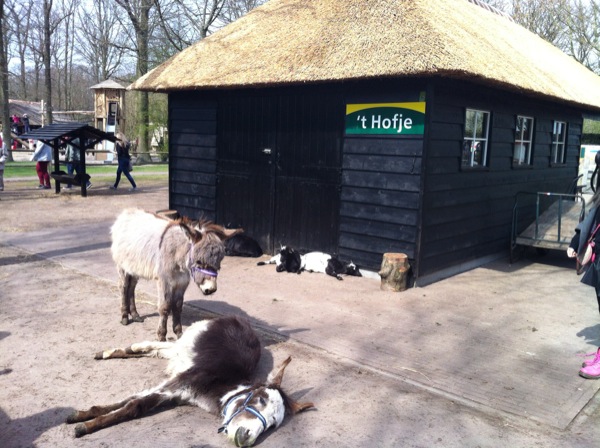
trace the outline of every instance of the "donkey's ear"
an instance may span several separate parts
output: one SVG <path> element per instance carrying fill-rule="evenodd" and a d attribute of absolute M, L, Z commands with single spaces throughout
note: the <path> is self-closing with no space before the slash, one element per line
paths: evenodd
<path fill-rule="evenodd" d="M 297 402 L 292 400 L 288 398 L 288 403 L 289 409 L 292 415 L 293 415 L 311 408 L 315 408 L 314 404 L 311 402 Z"/>
<path fill-rule="evenodd" d="M 274 371 L 269 374 L 267 381 L 267 387 L 273 387 L 280 388 L 282 380 L 285 369 L 291 361 L 291 355 L 281 364 L 276 374 Z"/>
<path fill-rule="evenodd" d="M 182 223 L 179 224 L 181 229 L 182 229 L 187 238 L 192 242 L 196 239 L 197 239 L 200 232 L 199 232 L 190 226 L 182 222 Z"/>
<path fill-rule="evenodd" d="M 223 232 L 224 238 L 222 239 L 227 239 L 235 235 L 240 234 L 244 232 L 244 228 L 232 229 L 223 228 Z"/>

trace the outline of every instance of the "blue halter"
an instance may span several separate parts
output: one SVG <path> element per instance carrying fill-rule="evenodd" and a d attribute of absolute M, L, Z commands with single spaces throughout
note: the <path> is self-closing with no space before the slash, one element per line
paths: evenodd
<path fill-rule="evenodd" d="M 241 407 L 236 410 L 223 425 L 223 426 L 218 429 L 218 434 L 226 430 L 227 426 L 236 416 L 245 411 L 248 411 L 260 420 L 263 426 L 263 430 L 267 430 L 267 424 L 266 420 L 259 411 L 252 406 L 247 405 L 252 398 L 254 393 L 255 392 L 249 392 L 243 403 Z M 224 418 L 227 414 L 227 408 L 231 405 L 233 401 L 237 400 L 239 396 L 245 394 L 241 393 L 243 394 L 238 394 L 229 399 L 222 411 L 222 415 Z"/>

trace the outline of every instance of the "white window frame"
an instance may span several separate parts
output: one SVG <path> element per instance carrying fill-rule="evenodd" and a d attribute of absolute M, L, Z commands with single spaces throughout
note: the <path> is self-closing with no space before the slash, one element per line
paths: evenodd
<path fill-rule="evenodd" d="M 551 163 L 559 165 L 566 163 L 566 146 L 567 122 L 555 120 L 553 123 L 552 142 Z"/>
<path fill-rule="evenodd" d="M 532 165 L 533 129 L 534 131 L 534 118 L 532 117 L 517 114 L 515 128 L 515 140 L 513 148 L 513 166 L 527 166 Z M 527 129 L 529 135 L 525 135 L 525 126 L 520 125 L 520 121 L 530 121 L 530 124 Z"/>
<path fill-rule="evenodd" d="M 465 119 L 463 143 L 461 157 L 461 164 L 462 168 L 467 168 L 487 167 L 488 154 L 489 129 L 491 118 L 491 111 L 468 108 L 465 111 Z M 475 121 L 472 135 L 467 135 L 467 120 L 470 112 L 475 113 Z M 484 116 L 487 116 L 487 120 L 485 124 L 485 129 L 482 128 L 483 136 L 478 137 L 477 135 L 478 119 L 483 119 Z M 475 154 L 477 150 L 481 151 L 481 164 L 475 164 Z M 467 147 L 469 148 L 470 154 L 468 158 L 468 163 L 465 163 L 465 159 L 464 154 Z"/>

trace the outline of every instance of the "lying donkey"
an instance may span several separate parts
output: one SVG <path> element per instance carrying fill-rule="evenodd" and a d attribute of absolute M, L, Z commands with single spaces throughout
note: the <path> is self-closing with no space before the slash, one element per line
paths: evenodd
<path fill-rule="evenodd" d="M 219 430 L 238 447 L 252 446 L 261 433 L 272 427 L 276 428 L 282 423 L 286 410 L 292 415 L 315 406 L 310 402 L 299 403 L 288 397 L 280 387 L 285 369 L 292 357 L 287 358 L 276 373 L 271 372 L 266 384 L 252 384 L 248 382 L 255 373 L 261 354 L 260 340 L 247 321 L 237 317 L 222 317 L 217 319 L 199 321 L 190 326 L 176 342 L 141 342 L 122 349 L 106 350 L 95 355 L 96 359 L 143 357 L 157 357 L 169 360 L 167 371 L 170 378 L 154 388 L 143 391 L 115 404 L 104 406 L 94 406 L 86 411 L 77 411 L 67 418 L 67 423 L 78 423 L 75 427 L 75 436 L 80 437 L 118 423 L 145 415 L 163 406 L 194 405 L 221 416 L 222 424 Z"/>
<path fill-rule="evenodd" d="M 225 255 L 224 240 L 243 230 L 239 229 L 231 230 L 207 221 L 192 221 L 184 217 L 174 220 L 138 209 L 126 209 L 117 218 L 111 228 L 112 247 L 111 252 L 119 274 L 122 303 L 121 308 L 121 324 L 126 325 L 132 320 L 138 322 L 143 320 L 137 312 L 135 301 L 135 289 L 139 278 L 156 279 L 158 284 L 158 309 L 160 317 L 157 332 L 158 341 L 166 341 L 168 315 L 172 314 L 172 324 L 174 333 L 179 337 L 182 333 L 181 318 L 184 296 L 191 278 L 205 296 L 217 291 L 217 277 L 221 262 Z"/>

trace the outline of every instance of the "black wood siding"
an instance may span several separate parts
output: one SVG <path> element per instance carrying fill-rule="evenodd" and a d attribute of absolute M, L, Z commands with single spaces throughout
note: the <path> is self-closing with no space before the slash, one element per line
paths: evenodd
<path fill-rule="evenodd" d="M 473 85 L 439 80 L 435 85 L 434 98 L 429 100 L 430 124 L 426 131 L 429 141 L 424 169 L 424 185 L 422 209 L 422 234 L 416 274 L 421 277 L 472 262 L 483 257 L 509 251 L 512 210 L 516 193 L 522 191 L 547 191 L 566 193 L 577 174 L 579 158 L 579 144 L 582 125 L 581 113 L 571 108 Z M 461 148 L 466 108 L 474 108 L 491 112 L 491 120 L 488 151 L 488 168 L 481 170 L 461 169 Z M 533 167 L 512 167 L 516 115 L 534 116 Z M 568 126 L 568 139 L 566 165 L 551 166 L 551 137 L 553 120 L 566 121 Z"/>
<path fill-rule="evenodd" d="M 369 269 L 378 270 L 383 252 L 403 252 L 409 256 L 419 285 L 476 266 L 478 261 L 497 254 L 508 254 L 513 204 L 516 193 L 522 191 L 541 191 L 566 192 L 577 174 L 582 120 L 580 111 L 574 108 L 472 84 L 439 79 L 430 82 L 427 92 L 427 119 L 424 137 L 403 137 L 343 136 L 341 162 L 338 255 Z M 217 111 L 223 92 L 182 92 L 169 94 L 170 170 L 170 207 L 192 217 L 216 218 L 217 154 Z M 422 79 L 344 84 L 340 87 L 346 103 L 370 103 L 398 101 L 414 101 L 426 83 Z M 487 168 L 482 170 L 461 169 L 461 152 L 466 107 L 485 110 L 491 113 Z M 516 115 L 532 116 L 535 121 L 532 167 L 514 168 L 512 162 Z M 561 166 L 550 165 L 552 120 L 567 121 L 567 162 Z M 269 96 L 270 88 L 254 93 Z"/>
<path fill-rule="evenodd" d="M 341 207 L 340 214 L 340 255 L 370 269 L 378 269 L 381 264 L 382 254 L 386 252 L 397 252 L 406 253 L 410 258 L 414 258 L 417 235 L 418 214 L 423 142 L 423 138 L 382 138 L 346 137 L 343 150 Z"/>
<path fill-rule="evenodd" d="M 170 184 L 169 207 L 184 215 L 194 218 L 216 219 L 217 113 L 217 101 L 213 94 L 190 92 L 179 92 L 169 94 L 169 162 Z"/>

